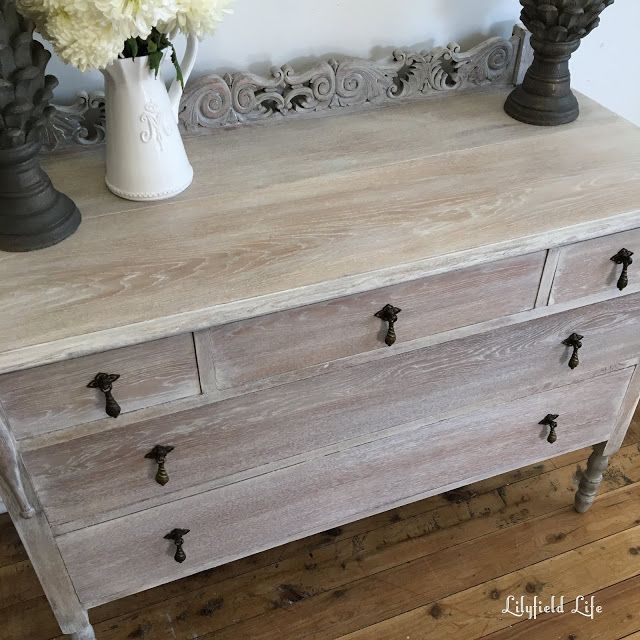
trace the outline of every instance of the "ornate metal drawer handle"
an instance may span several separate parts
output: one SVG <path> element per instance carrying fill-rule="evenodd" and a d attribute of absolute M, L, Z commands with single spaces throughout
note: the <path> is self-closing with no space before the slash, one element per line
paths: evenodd
<path fill-rule="evenodd" d="M 622 272 L 617 283 L 618 290 L 623 291 L 628 286 L 629 282 L 628 273 L 628 269 L 633 263 L 632 257 L 635 253 L 625 248 L 623 248 L 615 255 L 610 259 L 615 263 L 623 266 Z"/>
<path fill-rule="evenodd" d="M 558 426 L 557 420 L 559 416 L 558 414 L 549 414 L 538 424 L 545 426 L 549 426 L 550 430 L 547 440 L 548 443 L 553 444 L 557 441 L 557 437 L 556 430 Z"/>
<path fill-rule="evenodd" d="M 117 381 L 121 376 L 117 374 L 98 373 L 92 381 L 88 384 L 88 388 L 97 388 L 105 394 L 106 403 L 105 410 L 107 415 L 113 418 L 117 418 L 121 412 L 121 408 L 114 398 L 112 394 L 113 383 Z"/>
<path fill-rule="evenodd" d="M 395 324 L 398 320 L 398 314 L 402 310 L 388 303 L 386 306 L 375 314 L 375 317 L 379 318 L 384 322 L 388 322 L 388 330 L 385 339 L 385 343 L 390 347 L 395 343 L 397 338 L 395 330 Z"/>
<path fill-rule="evenodd" d="M 145 458 L 154 460 L 158 465 L 158 469 L 155 478 L 156 482 L 162 486 L 164 486 L 168 483 L 170 479 L 165 467 L 166 456 L 174 450 L 174 447 L 168 446 L 156 445 L 149 453 L 145 455 Z"/>
<path fill-rule="evenodd" d="M 176 552 L 174 557 L 175 561 L 179 563 L 183 563 L 186 559 L 186 555 L 183 549 L 184 540 L 184 536 L 188 534 L 191 531 L 187 529 L 175 529 L 168 534 L 164 536 L 164 539 L 173 541 L 176 546 Z"/>
<path fill-rule="evenodd" d="M 585 336 L 575 333 L 573 333 L 570 337 L 563 341 L 563 345 L 573 348 L 573 352 L 571 357 L 569 361 L 569 366 L 572 370 L 578 367 L 580 363 L 579 356 L 579 349 L 581 349 L 583 345 L 582 341 Z"/>

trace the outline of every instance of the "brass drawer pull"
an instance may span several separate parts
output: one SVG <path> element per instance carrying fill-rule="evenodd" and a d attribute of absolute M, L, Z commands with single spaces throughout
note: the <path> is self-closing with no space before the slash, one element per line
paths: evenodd
<path fill-rule="evenodd" d="M 187 529 L 175 529 L 168 534 L 164 536 L 164 539 L 173 541 L 176 546 L 176 551 L 174 557 L 175 561 L 179 563 L 183 563 L 186 559 L 186 555 L 183 549 L 184 540 L 184 536 L 188 534 L 191 531 Z"/>
<path fill-rule="evenodd" d="M 397 338 L 395 330 L 395 324 L 398 320 L 398 314 L 402 310 L 388 303 L 384 308 L 377 312 L 374 316 L 388 323 L 388 330 L 385 339 L 385 343 L 390 347 L 395 343 Z"/>
<path fill-rule="evenodd" d="M 88 388 L 94 388 L 98 389 L 104 393 L 106 402 L 105 410 L 107 415 L 113 418 L 117 418 L 121 412 L 121 408 L 112 395 L 113 383 L 117 381 L 121 376 L 117 374 L 98 373 L 92 381 L 88 384 Z"/>
<path fill-rule="evenodd" d="M 145 458 L 154 460 L 158 465 L 158 469 L 155 478 L 156 482 L 162 486 L 164 486 L 168 483 L 170 479 L 165 467 L 166 456 L 174 450 L 174 447 L 168 446 L 156 445 L 149 453 L 145 455 Z"/>
<path fill-rule="evenodd" d="M 556 421 L 560 415 L 557 414 L 549 414 L 538 424 L 545 426 L 549 426 L 550 430 L 547 440 L 548 443 L 553 444 L 557 441 L 557 435 L 556 430 L 558 426 Z"/>
<path fill-rule="evenodd" d="M 585 336 L 575 333 L 573 333 L 570 337 L 563 341 L 563 345 L 574 348 L 573 349 L 572 355 L 569 361 L 569 366 L 572 370 L 578 367 L 580 363 L 579 356 L 579 351 L 583 345 L 582 341 Z"/>
<path fill-rule="evenodd" d="M 628 286 L 629 282 L 628 273 L 628 269 L 633 263 L 632 257 L 635 253 L 625 248 L 623 248 L 615 255 L 610 259 L 615 263 L 623 266 L 622 272 L 617 283 L 618 290 L 623 291 Z"/>

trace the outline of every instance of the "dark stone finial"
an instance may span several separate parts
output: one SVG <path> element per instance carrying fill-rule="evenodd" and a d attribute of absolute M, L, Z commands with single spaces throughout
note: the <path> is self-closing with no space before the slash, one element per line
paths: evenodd
<path fill-rule="evenodd" d="M 0 251 L 28 251 L 47 247 L 59 242 L 75 232 L 81 220 L 80 213 L 74 203 L 65 195 L 55 190 L 48 177 L 41 168 L 38 159 L 42 136 L 52 111 L 50 104 L 57 81 L 56 77 L 44 74 L 51 55 L 41 43 L 33 39 L 34 24 L 18 13 L 14 0 L 0 0 L 0 115 Z"/>
<path fill-rule="evenodd" d="M 549 126 L 566 124 L 576 120 L 579 114 L 578 102 L 571 89 L 571 77 L 569 69 L 569 61 L 572 55 L 579 47 L 582 39 L 599 25 L 599 15 L 615 0 L 519 0 L 523 8 L 521 15 L 522 21 L 532 34 L 531 45 L 534 51 L 534 60 L 525 77 L 523 83 L 512 92 L 505 105 L 505 112 L 515 119 L 532 125 Z"/>

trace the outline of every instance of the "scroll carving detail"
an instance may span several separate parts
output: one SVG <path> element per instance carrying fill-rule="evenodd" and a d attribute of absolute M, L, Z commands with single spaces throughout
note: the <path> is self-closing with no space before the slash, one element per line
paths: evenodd
<path fill-rule="evenodd" d="M 44 132 L 43 146 L 48 150 L 53 150 L 68 144 L 74 144 L 89 146 L 102 143 L 105 139 L 105 126 L 106 122 L 104 93 L 99 91 L 89 93 L 84 91 L 79 93 L 74 102 L 67 105 L 56 104 Z"/>
<path fill-rule="evenodd" d="M 416 53 L 395 51 L 391 62 L 385 63 L 357 59 L 335 60 L 320 62 L 304 72 L 298 73 L 288 64 L 272 70 L 268 77 L 242 72 L 222 76 L 213 74 L 201 77 L 188 87 L 184 97 L 180 117 L 182 126 L 188 131 L 196 131 L 202 128 L 214 128 L 279 119 L 284 117 L 391 102 L 401 99 L 431 96 L 447 92 L 467 90 L 492 85 L 508 85 L 514 82 L 516 60 L 522 36 L 517 32 L 511 39 L 493 38 L 464 53 L 456 43 L 424 52 Z"/>
<path fill-rule="evenodd" d="M 189 84 L 182 100 L 180 119 L 183 130 L 190 132 L 264 122 L 293 117 L 337 111 L 483 88 L 490 85 L 507 86 L 515 84 L 518 77 L 520 61 L 528 59 L 522 54 L 528 46 L 527 31 L 517 26 L 511 39 L 492 38 L 465 52 L 455 43 L 420 52 L 395 51 L 390 61 L 380 62 L 353 58 L 320 61 L 306 70 L 298 71 L 289 64 L 274 68 L 266 77 L 248 72 L 204 76 Z M 45 132 L 45 148 L 53 150 L 68 144 L 89 145 L 101 144 L 105 139 L 105 98 L 102 92 L 81 92 L 71 105 L 56 105 Z"/>

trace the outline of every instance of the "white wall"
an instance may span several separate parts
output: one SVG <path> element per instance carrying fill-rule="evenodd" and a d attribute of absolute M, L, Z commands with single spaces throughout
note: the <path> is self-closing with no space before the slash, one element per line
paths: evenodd
<path fill-rule="evenodd" d="M 640 24 L 640 0 L 615 0 L 617 1 L 602 14 L 601 25 L 584 40 L 580 49 L 576 54 L 576 59 L 573 68 L 575 88 L 590 96 L 640 126 L 640 60 L 637 47 L 638 31 Z"/>
<path fill-rule="evenodd" d="M 364 57 L 383 57 L 396 47 L 427 47 L 455 40 L 467 47 L 491 35 L 508 35 L 519 16 L 520 4 L 515 0 L 355 0 L 236 0 L 235 11 L 221 26 L 217 34 L 204 42 L 196 73 L 250 69 L 262 73 L 271 66 L 327 55 L 354 55 Z M 603 15 L 603 24 L 583 44 L 574 61 L 574 86 L 640 125 L 640 76 L 635 45 L 640 17 L 640 2 L 636 0 L 618 0 Z M 54 60 L 50 68 L 63 82 L 58 96 L 66 99 L 77 89 L 95 87 L 102 83 L 98 73 L 84 75 Z"/>

